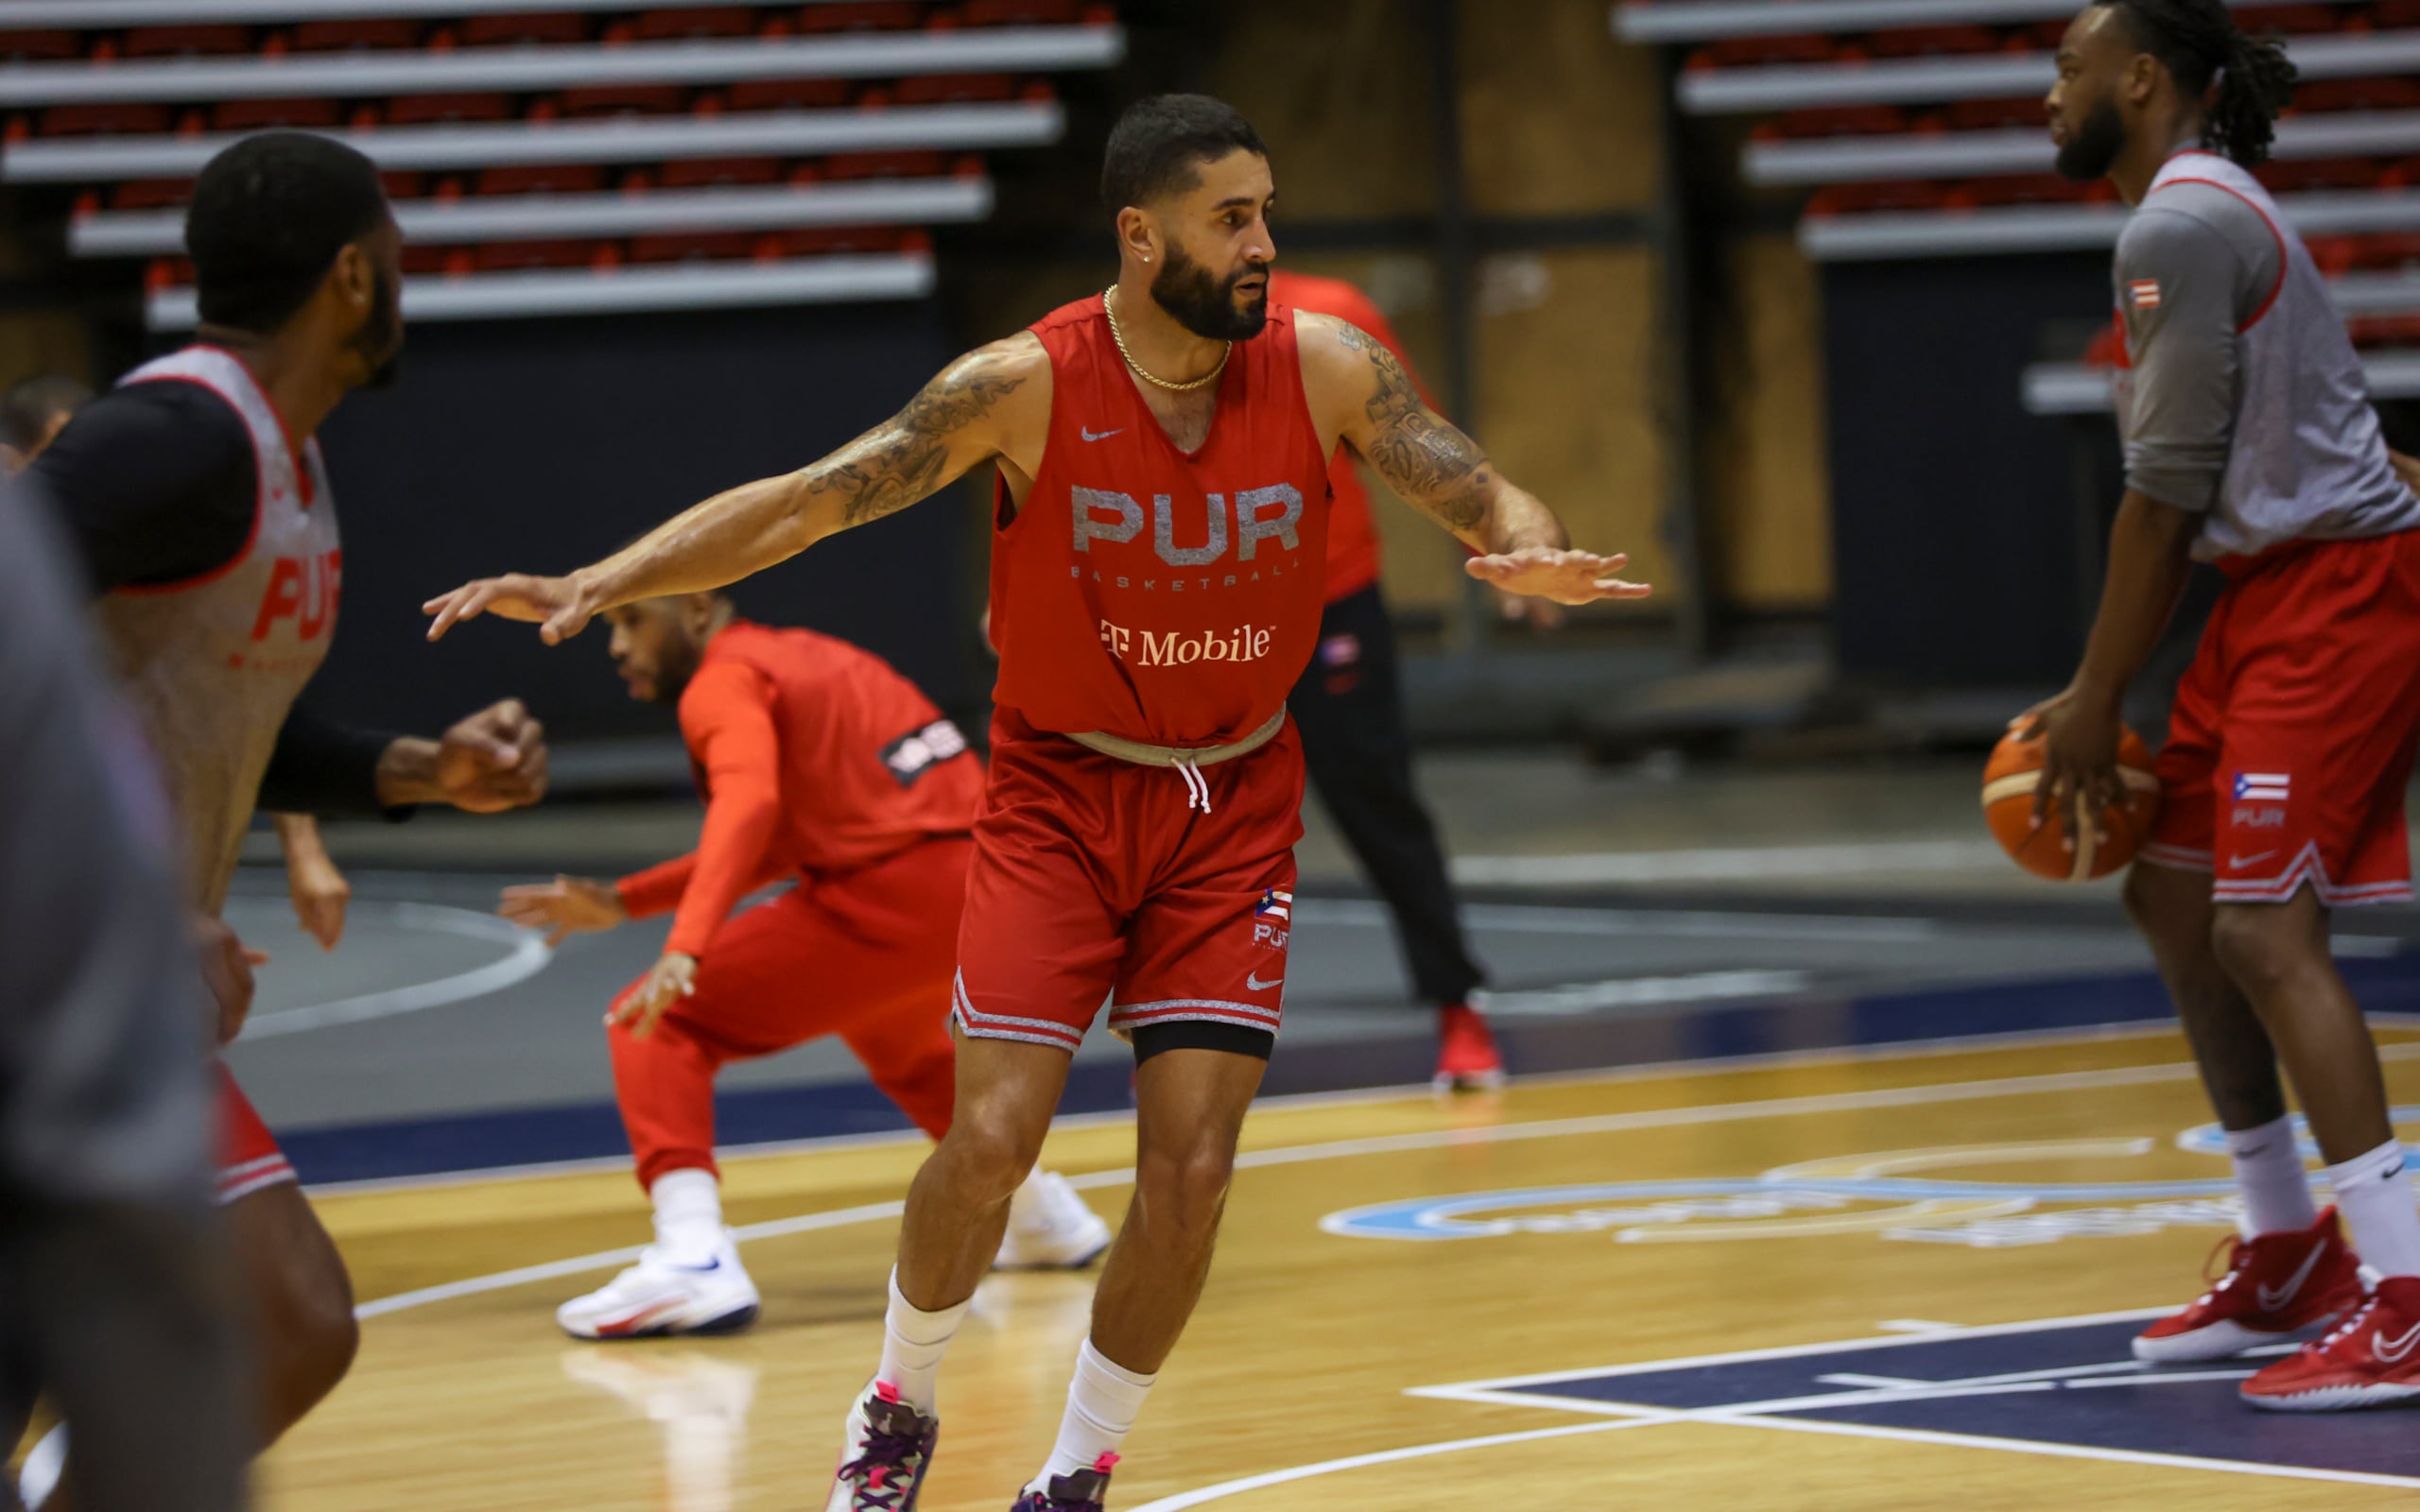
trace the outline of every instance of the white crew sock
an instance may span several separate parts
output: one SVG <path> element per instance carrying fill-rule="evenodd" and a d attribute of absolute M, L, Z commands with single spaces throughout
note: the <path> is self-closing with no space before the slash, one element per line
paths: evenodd
<path fill-rule="evenodd" d="M 1088 1337 L 1080 1348 L 1057 1442 L 1042 1471 L 1026 1489 L 1046 1492 L 1051 1479 L 1094 1468 L 1104 1454 L 1114 1454 L 1132 1431 L 1156 1376 L 1134 1373 L 1102 1356 Z"/>
<path fill-rule="evenodd" d="M 2273 1233 L 2306 1231 L 2317 1222 L 2318 1209 L 2312 1198 L 2293 1121 L 2289 1115 L 2249 1129 L 2225 1131 L 2224 1137 L 2231 1158 L 2243 1210 L 2240 1231 L 2247 1240 Z"/>
<path fill-rule="evenodd" d="M 2364 1266 L 2381 1277 L 2420 1277 L 2420 1213 L 2406 1168 L 2406 1154 L 2399 1142 L 2391 1140 L 2377 1148 L 2325 1170 L 2353 1246 Z"/>
<path fill-rule="evenodd" d="M 885 1340 L 877 1381 L 893 1386 L 908 1403 L 929 1416 L 935 1410 L 937 1371 L 947 1348 L 971 1305 L 972 1298 L 949 1308 L 929 1312 L 916 1308 L 900 1290 L 895 1266 L 889 1282 L 889 1301 L 885 1320 Z"/>
<path fill-rule="evenodd" d="M 703 1264 L 713 1260 L 722 1245 L 725 1232 L 717 1175 L 701 1168 L 682 1168 L 664 1173 L 649 1187 L 658 1244 L 675 1264 Z"/>

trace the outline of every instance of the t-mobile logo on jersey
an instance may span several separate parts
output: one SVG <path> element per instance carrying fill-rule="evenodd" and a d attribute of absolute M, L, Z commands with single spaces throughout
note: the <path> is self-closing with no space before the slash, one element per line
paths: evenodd
<path fill-rule="evenodd" d="M 1228 557 L 1232 525 L 1236 559 L 1253 561 L 1263 541 L 1274 541 L 1288 552 L 1299 549 L 1298 528 L 1305 507 L 1300 490 L 1284 483 L 1237 492 L 1231 509 L 1227 495 L 1214 491 L 1206 495 L 1206 520 L 1199 545 L 1177 545 L 1176 502 L 1168 494 L 1152 495 L 1152 538 L 1154 550 L 1161 560 L 1173 567 L 1201 567 Z M 1144 525 L 1144 507 L 1128 493 L 1074 487 L 1071 490 L 1074 551 L 1090 555 L 1095 541 L 1122 544 L 1137 539 Z"/>
<path fill-rule="evenodd" d="M 1149 630 L 1134 631 L 1103 619 L 1099 627 L 1101 643 L 1120 661 L 1130 661 L 1142 667 L 1167 667 L 1210 662 L 1246 662 L 1259 661 L 1267 655 L 1273 641 L 1273 629 L 1240 625 L 1230 632 L 1208 630 L 1158 633 Z M 1132 654 L 1139 640 L 1141 653 L 1138 659 Z"/>

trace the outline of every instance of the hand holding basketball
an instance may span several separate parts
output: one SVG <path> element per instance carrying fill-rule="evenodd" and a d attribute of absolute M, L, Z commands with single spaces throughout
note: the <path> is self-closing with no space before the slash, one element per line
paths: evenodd
<path fill-rule="evenodd" d="M 2150 831 L 2158 809 L 2159 790 L 2147 746 L 2101 700 L 2083 698 L 2070 690 L 2026 712 L 2013 722 L 1986 765 L 1982 797 L 1987 821 L 2003 849 L 2026 869 L 2053 880 L 2083 881 L 2107 875 L 2127 864 Z"/>

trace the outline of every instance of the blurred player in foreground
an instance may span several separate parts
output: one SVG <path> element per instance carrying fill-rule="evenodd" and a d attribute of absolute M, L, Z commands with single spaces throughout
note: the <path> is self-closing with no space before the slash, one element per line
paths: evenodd
<path fill-rule="evenodd" d="M 714 1135 L 713 1081 L 723 1063 L 771 1054 L 837 1033 L 885 1093 L 937 1141 L 951 1125 L 956 1054 L 947 1028 L 951 971 L 983 770 L 962 734 L 916 687 L 875 656 L 830 636 L 744 622 L 723 594 L 705 593 L 632 603 L 609 610 L 610 651 L 633 698 L 675 706 L 707 814 L 696 851 L 613 884 L 570 878 L 506 890 L 501 912 L 516 922 L 562 936 L 671 911 L 677 916 L 661 960 L 615 999 L 606 1020 L 620 1109 L 653 1211 L 657 1244 L 604 1288 L 563 1304 L 556 1315 L 564 1331 L 588 1339 L 730 1332 L 754 1319 L 760 1299 L 722 1220 Z M 1109 1247 L 1109 1228 L 1057 1175 L 1037 1172 L 1018 1189 L 998 1264 L 1080 1268 Z M 784 878 L 796 884 L 778 898 L 734 915 L 746 894 Z"/>
<path fill-rule="evenodd" d="M 278 131 L 248 138 L 216 156 L 199 177 L 185 224 L 203 320 L 197 343 L 142 368 L 77 415 L 27 472 L 57 507 L 97 590 L 103 637 L 164 767 L 182 833 L 189 904 L 217 916 L 257 802 L 288 813 L 391 815 L 426 801 L 488 813 L 537 800 L 545 783 L 544 733 L 516 701 L 493 705 L 431 740 L 343 727 L 295 703 L 326 652 L 337 614 L 340 556 L 335 509 L 314 432 L 351 389 L 386 381 L 401 351 L 400 238 L 369 160 L 327 138 Z M 225 1134 L 217 1190 L 251 1291 L 260 1391 L 251 1448 L 270 1444 L 337 1384 L 358 1341 L 346 1270 L 272 1137 L 224 1069 L 218 1073 Z"/>
<path fill-rule="evenodd" d="M 953 1124 L 910 1191 L 878 1368 L 849 1412 L 826 1512 L 896 1512 L 917 1501 L 938 1434 L 938 1367 L 1001 1240 L 1013 1191 L 1033 1167 L 1084 1033 L 1101 1012 L 1134 1042 L 1138 1135 L 1134 1196 L 1099 1283 L 1057 1445 L 1014 1503 L 1020 1512 L 1099 1512 L 1119 1448 L 1201 1293 L 1247 1109 L 1260 1084 L 1281 1018 L 1304 768 L 1285 703 L 1317 640 L 1325 582 L 1328 461 L 1340 439 L 1372 463 L 1394 490 L 1478 551 L 1471 574 L 1516 592 L 1579 604 L 1647 592 L 1614 577 L 1623 559 L 1570 550 L 1559 520 L 1423 402 L 1386 347 L 1347 322 L 1285 309 L 1268 298 L 1273 180 L 1262 140 L 1234 109 L 1203 95 L 1166 95 L 1137 103 L 1111 133 L 1102 182 L 1120 257 L 1115 285 L 952 363 L 895 416 L 823 460 L 708 499 L 610 558 L 564 576 L 477 580 L 430 602 L 432 638 L 481 612 L 537 622 L 551 644 L 621 604 L 726 584 L 917 502 L 977 466 L 997 466 L 991 607 L 1000 662 L 990 769 L 957 952 L 958 1087 Z"/>
<path fill-rule="evenodd" d="M 1328 467 L 1331 502 L 1324 605 L 1317 647 L 1288 702 L 1301 738 L 1308 779 L 1389 909 L 1417 995 L 1439 1013 L 1439 1056 L 1433 1081 L 1441 1091 L 1501 1087 L 1504 1065 L 1492 1032 L 1469 996 L 1485 982 L 1462 931 L 1446 863 L 1413 776 L 1392 626 L 1380 587 L 1380 543 L 1357 458 L 1340 440 Z M 1391 324 L 1366 295 L 1346 281 L 1272 269 L 1269 297 L 1283 305 L 1344 320 L 1380 342 L 1429 401 Z M 1550 600 L 1506 597 L 1543 627 L 1562 611 Z"/>
<path fill-rule="evenodd" d="M 227 1512 L 240 1503 L 247 1422 L 233 1257 L 211 1211 L 205 999 L 176 897 L 172 825 L 140 736 L 104 686 L 64 552 L 21 487 L 0 488 L 0 955 L 9 963 L 10 986 L 0 997 L 0 1457 L 16 1444 L 37 1393 L 46 1395 L 89 1451 L 75 1467 L 74 1496 L 88 1512 Z M 243 962 L 223 937 L 208 941 L 223 985 L 240 993 Z M 8 1475 L 0 1472 L 0 1507 L 18 1504 Z"/>
<path fill-rule="evenodd" d="M 2116 767 L 2122 696 L 2148 658 L 2196 559 L 2217 564 L 2229 578 L 2177 696 L 2157 765 L 2164 808 L 2126 885 L 2128 910 L 2152 947 L 2227 1137 L 2245 1211 L 2227 1273 L 2212 1291 L 2139 1336 L 2135 1352 L 2158 1363 L 2220 1359 L 2334 1324 L 2331 1332 L 2252 1376 L 2240 1390 L 2254 1406 L 2305 1412 L 2377 1405 L 2420 1397 L 2420 1220 L 2363 1013 L 2331 960 L 2330 910 L 2411 898 L 2404 808 L 2420 721 L 2420 508 L 2382 440 L 2360 364 L 2313 261 L 2248 168 L 2264 161 L 2294 73 L 2277 45 L 2241 33 L 2221 0 L 2113 0 L 2086 8 L 2066 32 L 2048 105 L 2061 172 L 2080 180 L 2107 177 L 2135 212 L 2118 242 L 2113 284 L 2128 366 L 2119 387 L 2128 487 L 2111 538 L 2106 585 L 2083 664 L 2067 691 L 2025 716 L 2048 734 L 2036 818 L 2079 794 L 2093 812 L 2120 794 Z M 2316 1140 L 2338 1207 L 2316 1211 L 2278 1074 L 2282 1059 Z"/>
<path fill-rule="evenodd" d="M 272 815 L 285 860 L 290 895 L 300 925 L 325 949 L 333 949 L 341 936 L 351 893 L 348 882 L 330 857 L 315 818 L 309 815 Z M 44 374 L 21 382 L 0 396 L 0 471 L 12 475 L 33 463 L 80 407 L 94 397 L 90 388 L 78 380 L 60 374 Z"/>

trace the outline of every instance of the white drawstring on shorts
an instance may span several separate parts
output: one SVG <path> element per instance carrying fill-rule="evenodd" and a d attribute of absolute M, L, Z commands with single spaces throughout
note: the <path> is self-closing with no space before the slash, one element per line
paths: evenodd
<path fill-rule="evenodd" d="M 1188 793 L 1188 812 L 1198 807 L 1204 816 L 1212 812 L 1209 786 L 1197 763 L 1188 754 L 1177 753 L 1172 764 L 1186 782 Z"/>

